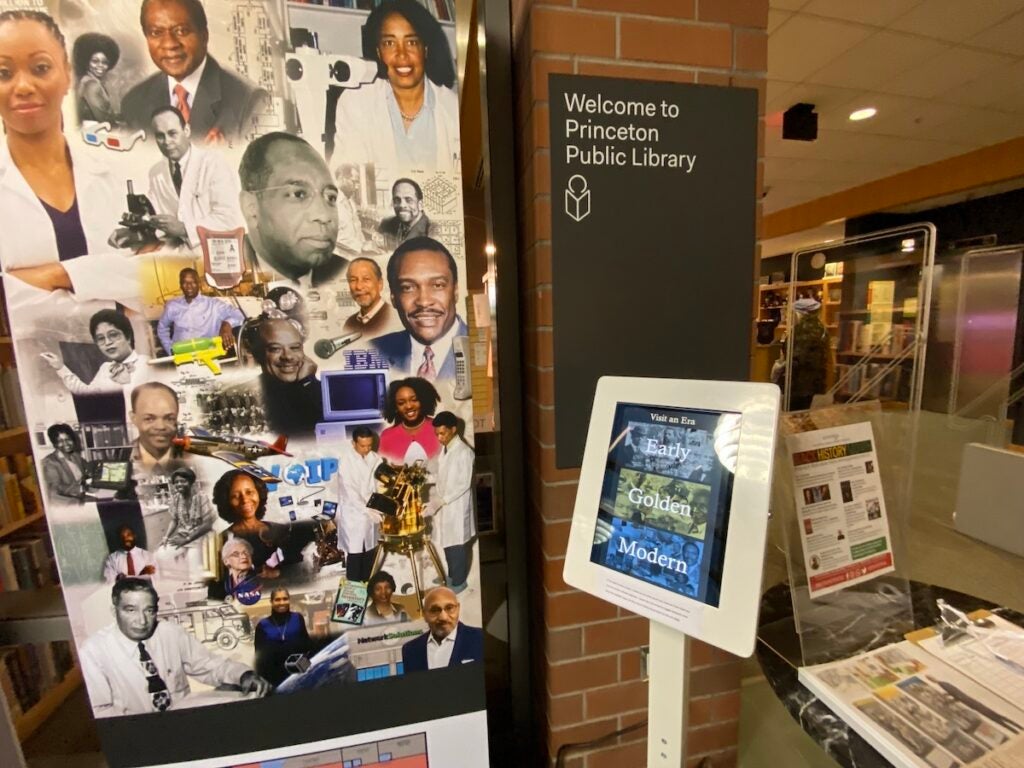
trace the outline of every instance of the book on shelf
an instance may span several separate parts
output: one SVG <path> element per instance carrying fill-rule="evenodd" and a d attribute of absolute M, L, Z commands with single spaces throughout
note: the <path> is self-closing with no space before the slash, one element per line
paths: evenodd
<path fill-rule="evenodd" d="M 0 457 L 0 528 L 16 522 L 43 510 L 38 482 L 36 478 L 34 462 L 31 456 L 26 454 L 15 454 Z"/>
<path fill-rule="evenodd" d="M 26 713 L 65 678 L 74 666 L 74 658 L 68 641 L 54 641 L 46 643 L 0 646 L 0 694 L 6 698 L 12 717 L 16 719 Z"/>
<path fill-rule="evenodd" d="M 24 405 L 16 367 L 3 365 L 0 369 L 0 423 L 3 429 L 11 429 L 25 426 Z"/>
<path fill-rule="evenodd" d="M 907 640 L 843 660 L 799 669 L 799 681 L 895 766 L 913 768 L 1001 768 L 1024 765 L 1024 630 L 1000 618 L 980 611 L 959 629 L 947 625 L 943 633 L 929 629 L 907 634 Z"/>
<path fill-rule="evenodd" d="M 0 544 L 0 590 L 5 591 L 16 591 L 36 589 L 56 585 L 58 581 L 54 558 L 47 538 L 40 536 L 27 536 L 20 538 L 12 538 Z"/>

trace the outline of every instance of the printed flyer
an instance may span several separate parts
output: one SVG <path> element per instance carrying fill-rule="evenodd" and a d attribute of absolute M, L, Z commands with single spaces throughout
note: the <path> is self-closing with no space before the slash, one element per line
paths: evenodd
<path fill-rule="evenodd" d="M 0 0 L 0 264 L 32 445 L 43 483 L 48 521 L 87 693 L 112 765 L 166 762 L 235 753 L 368 730 L 415 721 L 415 705 L 442 675 L 452 687 L 427 720 L 482 710 L 483 639 L 472 480 L 474 460 L 457 78 L 453 1 L 386 0 L 348 9 L 264 0 Z M 288 729 L 237 729 L 227 724 L 288 716 Z M 428 640 L 455 640 L 449 658 L 428 654 Z M 343 718 L 319 696 L 330 689 L 346 703 Z"/>
<path fill-rule="evenodd" d="M 895 570 L 892 543 L 871 424 L 863 422 L 855 424 L 793 434 L 786 438 L 792 461 L 795 499 L 806 571 L 811 598 L 819 597 Z"/>

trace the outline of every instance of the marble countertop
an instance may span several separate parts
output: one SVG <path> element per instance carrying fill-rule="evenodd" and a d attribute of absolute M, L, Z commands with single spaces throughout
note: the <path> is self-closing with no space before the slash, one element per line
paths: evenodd
<path fill-rule="evenodd" d="M 794 619 L 794 611 L 789 585 L 780 583 L 762 595 L 756 653 L 758 661 L 772 689 L 794 719 L 837 763 L 845 768 L 880 768 L 891 764 L 830 710 L 809 690 L 798 682 L 798 668 L 803 657 Z M 844 632 L 849 623 L 836 630 L 836 636 L 829 637 L 826 630 L 817 640 L 821 647 L 827 647 L 830 642 L 843 651 L 834 658 L 842 658 L 900 641 L 907 628 L 893 629 L 883 612 L 865 611 L 858 617 L 856 632 Z M 913 627 L 921 628 L 933 625 L 938 619 L 937 599 L 942 599 L 951 606 L 966 612 L 996 608 L 992 603 L 951 590 L 910 581 Z M 999 615 L 1024 627 L 1024 615 L 1000 609 Z"/>

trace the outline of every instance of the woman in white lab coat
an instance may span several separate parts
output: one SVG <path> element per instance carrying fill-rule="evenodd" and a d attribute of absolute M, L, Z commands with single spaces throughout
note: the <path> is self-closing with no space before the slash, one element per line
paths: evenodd
<path fill-rule="evenodd" d="M 118 182 L 107 166 L 86 149 L 70 145 L 63 134 L 61 108 L 71 84 L 71 74 L 62 32 L 47 14 L 35 11 L 8 11 L 0 14 L 0 49 L 5 57 L 0 67 L 0 113 L 7 139 L 0 151 L 0 263 L 6 274 L 5 283 L 14 336 L 25 338 L 41 330 L 85 334 L 90 316 L 103 306 L 114 307 L 114 302 L 137 303 L 141 290 L 136 268 L 125 254 L 114 252 L 106 243 L 123 205 Z"/>
<path fill-rule="evenodd" d="M 346 553 L 346 578 L 350 581 L 367 582 L 375 559 L 381 519 L 381 513 L 366 507 L 366 503 L 378 487 L 373 474 L 383 459 L 373 450 L 376 434 L 368 427 L 361 425 L 354 428 L 352 443 L 343 447 L 339 461 L 338 480 L 339 484 L 340 512 L 338 518 L 338 548 Z"/>
<path fill-rule="evenodd" d="M 364 27 L 363 58 L 378 61 L 378 78 L 370 84 L 353 89 L 346 89 L 338 101 L 334 162 L 373 163 L 398 175 L 415 170 L 461 173 L 458 96 L 455 90 L 455 68 L 447 37 L 436 19 L 417 0 L 384 0 L 369 16 Z"/>
<path fill-rule="evenodd" d="M 470 542 L 476 534 L 476 524 L 472 499 L 473 468 L 475 455 L 472 449 L 458 434 L 458 419 L 452 412 L 444 411 L 434 417 L 433 426 L 437 437 L 443 448 L 438 457 L 438 468 L 435 487 L 431 495 L 428 513 L 433 519 L 431 539 L 443 548 L 448 570 L 447 579 L 450 588 L 457 593 L 466 588 L 469 571 Z"/>

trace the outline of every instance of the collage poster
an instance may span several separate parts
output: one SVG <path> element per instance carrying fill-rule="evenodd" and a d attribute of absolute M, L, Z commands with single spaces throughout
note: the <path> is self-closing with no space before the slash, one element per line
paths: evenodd
<path fill-rule="evenodd" d="M 483 641 L 472 485 L 474 439 L 467 345 L 467 297 L 452 0 L 377 0 L 362 10 L 261 0 L 0 0 L 0 265 L 29 428 L 81 669 L 95 717 L 141 716 L 340 686 L 367 686 L 482 660 Z"/>

